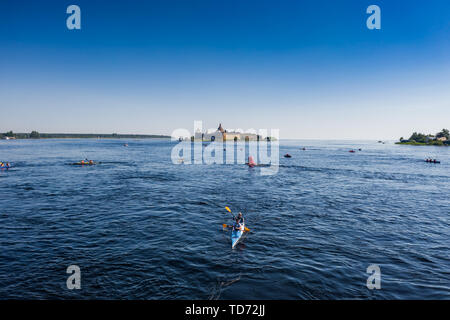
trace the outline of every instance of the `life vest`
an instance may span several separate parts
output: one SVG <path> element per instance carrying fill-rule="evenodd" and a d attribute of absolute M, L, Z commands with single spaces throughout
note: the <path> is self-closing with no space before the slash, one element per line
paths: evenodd
<path fill-rule="evenodd" d="M 244 223 L 244 219 L 242 218 L 239 223 L 235 221 L 233 227 L 235 230 L 239 230 L 243 231 Z"/>

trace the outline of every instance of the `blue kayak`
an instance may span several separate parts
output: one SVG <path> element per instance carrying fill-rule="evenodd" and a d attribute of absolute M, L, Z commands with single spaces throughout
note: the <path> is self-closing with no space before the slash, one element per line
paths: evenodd
<path fill-rule="evenodd" d="M 244 232 L 239 230 L 233 230 L 231 234 L 232 249 L 233 248 L 237 245 L 237 244 L 241 238 Z"/>

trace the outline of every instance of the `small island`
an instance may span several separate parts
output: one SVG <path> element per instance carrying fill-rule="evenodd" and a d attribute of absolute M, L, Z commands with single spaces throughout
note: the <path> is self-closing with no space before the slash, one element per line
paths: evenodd
<path fill-rule="evenodd" d="M 445 146 L 450 146 L 450 135 L 448 129 L 443 129 L 434 135 L 430 134 L 426 134 L 414 132 L 409 139 L 404 139 L 402 136 L 399 140 L 396 144 L 415 145 L 422 145 Z"/>
<path fill-rule="evenodd" d="M 5 133 L 0 133 L 0 137 L 5 140 L 20 139 L 77 139 L 84 138 L 107 139 L 150 139 L 154 138 L 165 139 L 170 139 L 170 136 L 160 135 L 153 135 L 131 134 L 119 134 L 115 133 L 109 134 L 97 134 L 57 133 L 40 133 L 36 131 L 32 131 L 31 133 L 14 133 L 13 131 L 9 131 Z"/>

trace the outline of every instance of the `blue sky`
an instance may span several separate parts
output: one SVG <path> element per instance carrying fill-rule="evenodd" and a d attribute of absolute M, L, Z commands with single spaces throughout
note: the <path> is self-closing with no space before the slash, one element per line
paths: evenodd
<path fill-rule="evenodd" d="M 170 134 L 176 128 L 193 129 L 193 120 L 203 120 L 205 127 L 214 128 L 220 122 L 227 128 L 279 128 L 281 138 L 331 139 L 396 139 L 416 131 L 435 132 L 450 125 L 450 2 L 446 0 L 416 1 L 353 1 L 197 0 L 119 1 L 24 1 L 2 0 L 0 4 L 0 131 L 28 132 L 35 129 L 41 132 L 146 133 Z M 74 3 L 81 8 L 81 30 L 67 30 L 66 25 L 66 7 Z M 366 7 L 376 3 L 381 9 L 381 30 L 369 30 L 366 26 Z"/>

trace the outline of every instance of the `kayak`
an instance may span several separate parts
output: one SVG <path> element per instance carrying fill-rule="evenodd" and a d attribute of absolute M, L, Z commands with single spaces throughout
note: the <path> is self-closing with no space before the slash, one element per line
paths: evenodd
<path fill-rule="evenodd" d="M 71 165 L 77 165 L 84 166 L 82 165 L 90 166 L 98 164 L 96 163 L 91 164 L 87 163 L 83 163 L 77 162 L 79 163 L 74 163 Z"/>
<path fill-rule="evenodd" d="M 239 230 L 233 230 L 231 234 L 232 249 L 233 248 L 237 245 L 237 244 L 241 238 L 244 232 Z"/>

